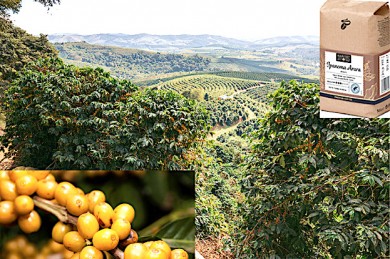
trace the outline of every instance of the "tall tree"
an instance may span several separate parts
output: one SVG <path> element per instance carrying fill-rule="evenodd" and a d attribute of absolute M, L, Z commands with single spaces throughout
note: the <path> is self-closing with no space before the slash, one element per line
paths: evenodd
<path fill-rule="evenodd" d="M 0 16 L 6 17 L 8 16 L 10 12 L 15 13 L 19 12 L 21 5 L 22 0 L 0 0 Z M 48 8 L 60 3 L 60 0 L 33 0 L 42 4 L 46 7 L 48 7 Z"/>

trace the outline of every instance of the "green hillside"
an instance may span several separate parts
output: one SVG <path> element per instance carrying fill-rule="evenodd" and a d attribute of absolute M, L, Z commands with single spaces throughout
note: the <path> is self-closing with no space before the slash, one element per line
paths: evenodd
<path fill-rule="evenodd" d="M 202 71 L 206 70 L 210 62 L 210 59 L 196 55 L 168 54 L 131 49 L 115 47 L 95 45 L 89 44 L 85 42 L 78 42 L 74 43 L 56 43 L 55 46 L 59 52 L 59 55 L 69 63 L 85 66 L 100 66 L 110 71 L 112 75 L 120 78 L 133 79 L 138 79 L 147 76 L 149 77 L 158 74 L 185 72 Z"/>
<path fill-rule="evenodd" d="M 232 78 L 241 79 L 253 80 L 257 81 L 276 82 L 286 81 L 287 82 L 291 80 L 304 81 L 310 83 L 315 83 L 319 81 L 305 78 L 298 76 L 283 73 L 261 72 L 254 72 L 232 71 L 219 71 L 217 72 L 197 72 L 173 75 L 174 74 L 160 75 L 156 76 L 155 78 L 151 78 L 146 80 L 136 81 L 136 84 L 140 86 L 149 86 L 169 81 L 174 79 L 183 78 L 190 75 L 204 75 L 206 74 Z"/>
<path fill-rule="evenodd" d="M 219 135 L 227 131 L 231 131 L 240 123 L 252 119 L 263 116 L 268 109 L 267 100 L 267 94 L 275 89 L 274 84 L 266 81 L 253 80 L 238 78 L 221 76 L 216 72 L 211 74 L 201 74 L 177 77 L 173 79 L 150 86 L 152 89 L 170 90 L 175 91 L 189 98 L 202 102 L 210 113 L 210 124 Z M 246 73 L 237 73 L 244 75 Z"/>
<path fill-rule="evenodd" d="M 211 97 L 216 98 L 223 95 L 231 95 L 238 91 L 241 91 L 253 87 L 258 86 L 260 82 L 253 80 L 242 79 L 236 78 L 232 78 L 217 76 L 209 74 L 202 74 L 200 75 L 194 75 L 186 76 L 178 78 L 152 86 L 160 89 L 173 90 L 181 93 L 195 89 L 202 89 Z"/>
<path fill-rule="evenodd" d="M 251 80 L 266 81 L 273 81 L 277 82 L 295 80 L 299 81 L 312 82 L 316 82 L 316 80 L 313 80 L 289 74 L 284 73 L 264 72 L 247 72 L 227 71 L 224 71 L 220 72 L 214 72 L 213 74 L 220 76 L 238 78 Z"/>

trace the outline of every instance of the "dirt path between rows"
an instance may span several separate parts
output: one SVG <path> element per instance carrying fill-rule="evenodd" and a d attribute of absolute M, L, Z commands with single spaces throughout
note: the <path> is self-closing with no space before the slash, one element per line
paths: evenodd
<path fill-rule="evenodd" d="M 222 127 L 217 129 L 213 131 L 215 133 L 207 138 L 211 140 L 216 140 L 217 138 L 225 133 L 229 133 L 235 130 L 241 122 L 240 122 L 228 127 Z M 256 116 L 253 111 L 248 108 L 249 107 L 244 104 L 241 105 L 243 105 L 245 110 L 248 114 L 248 116 L 247 120 L 250 120 L 256 118 Z M 251 89 L 257 88 L 262 86 L 261 84 L 242 90 L 240 90 L 236 92 L 229 96 L 228 97 L 228 98 L 232 98 L 236 95 L 247 91 Z"/>
<path fill-rule="evenodd" d="M 227 127 L 218 128 L 217 130 L 213 131 L 214 133 L 213 135 L 208 137 L 208 139 L 212 140 L 216 140 L 217 138 L 225 133 L 229 133 L 233 131 L 244 121 L 241 121 L 231 126 Z M 243 105 L 245 109 L 245 110 L 248 114 L 248 116 L 247 120 L 255 119 L 256 117 L 255 113 L 251 110 L 245 105 Z"/>

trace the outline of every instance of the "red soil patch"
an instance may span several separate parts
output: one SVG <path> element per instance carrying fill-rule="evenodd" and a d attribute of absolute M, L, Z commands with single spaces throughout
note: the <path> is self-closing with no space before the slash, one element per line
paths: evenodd
<path fill-rule="evenodd" d="M 209 239 L 197 240 L 196 241 L 196 250 L 206 259 L 230 259 L 234 258 L 233 255 L 227 252 L 222 251 L 222 247 L 223 247 L 221 240 L 216 238 L 207 238 Z"/>

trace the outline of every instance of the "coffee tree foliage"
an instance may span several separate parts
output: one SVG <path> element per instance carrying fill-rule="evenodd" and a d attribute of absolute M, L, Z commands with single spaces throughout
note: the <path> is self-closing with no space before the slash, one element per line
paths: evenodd
<path fill-rule="evenodd" d="M 390 121 L 383 119 L 320 119 L 319 114 L 318 86 L 314 84 L 301 84 L 293 81 L 289 83 L 282 83 L 280 88 L 271 95 L 273 100 L 272 111 L 261 120 L 259 129 L 252 136 L 252 153 L 246 162 L 245 175 L 241 182 L 243 192 L 248 199 L 242 207 L 242 213 L 245 220 L 241 233 L 237 238 L 239 244 L 237 256 L 246 256 L 250 258 L 259 258 L 271 256 L 282 258 L 384 258 L 389 256 L 389 159 Z"/>
<path fill-rule="evenodd" d="M 218 142 L 207 142 L 203 150 L 202 166 L 197 170 L 195 191 L 196 195 L 196 201 L 195 205 L 196 215 L 195 222 L 197 239 L 206 240 L 211 237 L 220 240 L 224 245 L 225 255 L 229 258 L 233 257 L 233 252 L 240 246 L 237 242 L 236 236 L 243 224 L 243 216 L 240 210 L 240 204 L 245 203 L 246 198 L 241 192 L 240 182 L 242 178 L 242 172 L 239 164 L 240 156 L 239 152 L 242 151 L 237 145 L 234 150 Z"/>
<path fill-rule="evenodd" d="M 2 0 L 0 3 L 0 95 L 13 79 L 15 79 L 19 70 L 20 70 L 27 64 L 40 58 L 53 57 L 57 55 L 57 52 L 53 45 L 49 43 L 46 36 L 42 34 L 38 37 L 29 34 L 21 28 L 14 26 L 8 18 L 9 13 L 12 12 L 17 13 L 21 7 L 21 0 Z M 42 5 L 49 7 L 60 2 L 57 0 L 38 0 Z"/>
<path fill-rule="evenodd" d="M 46 36 L 42 35 L 36 37 L 13 25 L 12 22 L 0 16 L 0 95 L 13 79 L 17 78 L 17 73 L 27 64 L 40 58 L 51 57 L 57 55 L 57 52 L 53 46 L 47 40 Z"/>
<path fill-rule="evenodd" d="M 208 119 L 207 112 L 195 102 L 170 91 L 141 91 L 129 81 L 116 79 L 100 68 L 80 68 L 65 64 L 58 58 L 40 60 L 27 66 L 6 92 L 2 102 L 2 108 L 7 115 L 6 135 L 2 139 L 4 146 L 10 145 L 10 155 L 15 154 L 17 163 L 38 168 L 79 169 L 173 169 L 188 166 L 194 156 L 191 152 L 206 135 L 209 129 L 206 123 Z"/>

